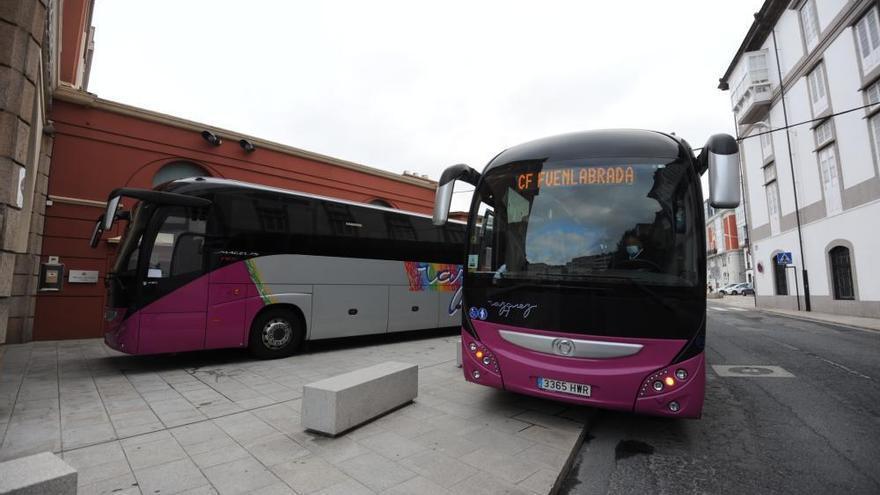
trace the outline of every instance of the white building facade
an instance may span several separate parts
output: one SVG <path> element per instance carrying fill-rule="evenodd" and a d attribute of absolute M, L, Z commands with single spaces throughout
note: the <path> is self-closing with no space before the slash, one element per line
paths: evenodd
<path fill-rule="evenodd" d="M 806 310 L 804 274 L 808 274 L 809 303 L 813 311 L 862 316 L 880 317 L 880 215 L 880 2 L 863 0 L 766 0 L 721 82 L 720 89 L 729 89 L 739 135 L 749 241 L 758 306 Z M 791 263 L 780 263 L 779 253 L 791 253 Z"/>

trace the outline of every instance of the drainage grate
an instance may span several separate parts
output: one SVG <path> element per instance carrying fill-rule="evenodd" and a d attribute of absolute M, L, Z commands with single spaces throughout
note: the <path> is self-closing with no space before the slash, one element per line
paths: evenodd
<path fill-rule="evenodd" d="M 747 377 L 752 378 L 759 377 L 782 378 L 793 378 L 794 375 L 781 367 L 777 366 L 763 365 L 711 365 L 716 374 L 721 377 Z"/>

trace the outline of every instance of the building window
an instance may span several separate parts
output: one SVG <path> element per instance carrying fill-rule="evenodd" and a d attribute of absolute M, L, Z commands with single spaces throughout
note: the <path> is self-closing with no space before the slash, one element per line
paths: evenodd
<path fill-rule="evenodd" d="M 829 109 L 827 83 L 823 66 L 820 64 L 813 69 L 807 76 L 807 79 L 814 116 L 818 115 Z"/>
<path fill-rule="evenodd" d="M 823 188 L 825 196 L 826 210 L 827 214 L 831 215 L 842 211 L 842 205 L 839 176 L 835 151 L 833 146 L 827 146 L 818 151 L 818 157 Z"/>
<path fill-rule="evenodd" d="M 771 264 L 774 268 L 774 274 L 776 295 L 788 295 L 788 290 L 786 269 L 786 265 L 778 263 L 775 254 L 771 260 Z"/>
<path fill-rule="evenodd" d="M 776 171 L 775 162 L 771 162 L 763 168 L 764 177 L 764 181 L 765 185 L 777 179 Z"/>
<path fill-rule="evenodd" d="M 772 136 L 769 130 L 760 135 L 760 140 L 762 149 L 762 153 L 764 160 L 773 156 L 773 151 Z"/>
<path fill-rule="evenodd" d="M 824 123 L 818 126 L 814 129 L 816 140 L 817 147 L 823 146 L 827 144 L 833 140 L 834 136 L 832 128 L 831 120 L 826 120 Z"/>
<path fill-rule="evenodd" d="M 855 31 L 859 53 L 861 59 L 863 74 L 866 74 L 875 68 L 880 62 L 880 23 L 878 20 L 877 8 L 874 7 L 863 17 L 858 22 L 855 27 Z"/>
<path fill-rule="evenodd" d="M 188 161 L 175 161 L 165 165 L 154 175 L 151 186 L 155 187 L 163 183 L 174 180 L 193 177 L 208 176 L 212 176 L 200 166 Z"/>
<path fill-rule="evenodd" d="M 873 104 L 880 103 L 880 82 L 876 82 L 865 90 L 869 103 Z M 872 110 L 877 107 L 868 107 L 868 113 Z"/>
<path fill-rule="evenodd" d="M 846 247 L 842 246 L 838 246 L 830 250 L 829 254 L 831 267 L 833 291 L 835 299 L 854 300 L 853 280 L 852 276 L 850 250 Z"/>
<path fill-rule="evenodd" d="M 770 161 L 763 169 L 766 201 L 771 229 L 771 234 L 775 235 L 779 233 L 780 223 L 779 211 L 780 212 L 776 169 L 775 162 Z"/>
<path fill-rule="evenodd" d="M 779 233 L 780 229 L 780 220 L 779 216 L 780 210 L 779 206 L 778 185 L 777 181 L 774 181 L 766 185 L 765 189 L 769 220 L 771 228 L 771 234 L 775 235 Z"/>
<path fill-rule="evenodd" d="M 820 30 L 818 20 L 815 3 L 814 0 L 807 0 L 807 1 L 800 10 L 800 18 L 803 31 L 804 40 L 808 53 L 817 45 Z"/>
<path fill-rule="evenodd" d="M 869 131 L 878 159 L 880 159 L 880 115 L 877 111 L 880 106 L 876 104 L 880 103 L 880 82 L 876 82 L 867 88 L 865 91 L 868 102 L 875 105 L 867 108 L 868 115 L 872 115 L 868 118 Z"/>

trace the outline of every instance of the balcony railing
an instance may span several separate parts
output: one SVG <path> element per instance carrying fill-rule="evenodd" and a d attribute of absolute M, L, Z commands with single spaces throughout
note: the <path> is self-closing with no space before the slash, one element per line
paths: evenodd
<path fill-rule="evenodd" d="M 772 97 L 772 89 L 767 66 L 767 59 L 765 51 L 745 53 L 741 61 L 745 64 L 743 73 L 732 87 L 731 102 L 733 110 L 740 125 L 751 124 L 762 120 L 769 108 Z"/>

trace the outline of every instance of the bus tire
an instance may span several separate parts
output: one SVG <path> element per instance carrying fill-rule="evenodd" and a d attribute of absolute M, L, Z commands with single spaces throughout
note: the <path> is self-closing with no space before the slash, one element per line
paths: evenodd
<path fill-rule="evenodd" d="M 304 339 L 304 328 L 300 317 L 293 310 L 285 308 L 270 308 L 257 315 L 252 324 L 249 339 L 249 351 L 256 357 L 262 359 L 274 359 L 292 355 L 300 348 Z"/>

